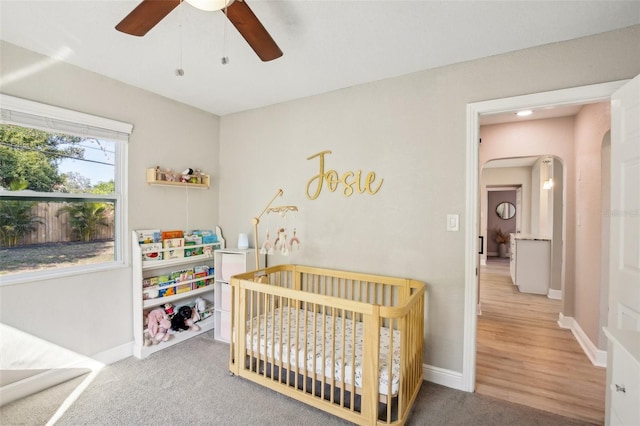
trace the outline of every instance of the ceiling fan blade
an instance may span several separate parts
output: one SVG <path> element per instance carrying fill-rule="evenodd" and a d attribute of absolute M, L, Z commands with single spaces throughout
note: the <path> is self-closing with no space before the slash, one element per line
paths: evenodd
<path fill-rule="evenodd" d="M 143 0 L 140 4 L 121 21 L 115 28 L 124 33 L 136 36 L 143 36 L 180 4 L 180 0 Z"/>
<path fill-rule="evenodd" d="M 226 10 L 227 17 L 240 33 L 262 61 L 270 61 L 281 57 L 283 53 L 253 12 L 244 0 L 235 0 Z"/>

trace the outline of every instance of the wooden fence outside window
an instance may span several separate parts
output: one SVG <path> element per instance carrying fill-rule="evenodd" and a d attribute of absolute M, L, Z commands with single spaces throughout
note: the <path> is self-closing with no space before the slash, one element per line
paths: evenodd
<path fill-rule="evenodd" d="M 41 223 L 35 223 L 35 227 L 33 231 L 22 236 L 18 242 L 18 246 L 38 244 L 79 241 L 72 228 L 68 212 L 64 211 L 57 215 L 57 212 L 67 203 L 49 202 L 39 202 L 32 209 L 32 213 L 40 219 Z M 93 240 L 114 240 L 114 216 L 112 210 L 107 215 L 108 226 L 99 226 Z"/>

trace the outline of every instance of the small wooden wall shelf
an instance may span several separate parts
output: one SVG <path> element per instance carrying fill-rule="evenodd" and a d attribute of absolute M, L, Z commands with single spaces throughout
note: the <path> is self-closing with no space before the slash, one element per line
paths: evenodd
<path fill-rule="evenodd" d="M 151 185 L 172 186 L 184 187 L 205 188 L 210 188 L 210 176 L 205 174 L 201 175 L 202 183 L 189 183 L 185 182 L 173 181 L 158 180 L 156 177 L 156 168 L 148 168 L 146 176 L 147 183 Z"/>

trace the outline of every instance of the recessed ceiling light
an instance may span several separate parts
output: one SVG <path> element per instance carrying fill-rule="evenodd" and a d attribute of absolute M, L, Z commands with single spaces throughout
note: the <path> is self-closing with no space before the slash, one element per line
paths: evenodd
<path fill-rule="evenodd" d="M 532 111 L 530 110 L 521 110 L 523 111 L 518 111 L 516 114 L 517 116 L 522 117 L 528 116 L 532 114 Z"/>

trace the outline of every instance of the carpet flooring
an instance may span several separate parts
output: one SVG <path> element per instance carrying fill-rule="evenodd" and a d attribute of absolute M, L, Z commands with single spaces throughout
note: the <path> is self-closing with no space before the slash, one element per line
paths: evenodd
<path fill-rule="evenodd" d="M 0 422 L 3 426 L 34 425 L 146 425 L 169 424 L 194 425 L 309 425 L 337 426 L 349 424 L 341 419 L 240 378 L 230 375 L 227 367 L 229 346 L 214 340 L 210 333 L 206 333 L 156 353 L 141 361 L 132 357 L 104 367 L 99 370 L 6 405 L 0 409 Z M 424 381 L 407 425 L 469 425 L 576 426 L 589 424 L 520 405 L 473 393 L 463 392 Z"/>

